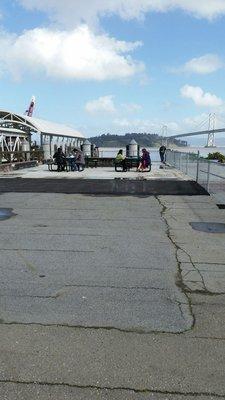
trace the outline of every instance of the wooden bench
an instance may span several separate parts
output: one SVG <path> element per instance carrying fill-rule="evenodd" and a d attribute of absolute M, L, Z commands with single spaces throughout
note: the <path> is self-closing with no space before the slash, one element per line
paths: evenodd
<path fill-rule="evenodd" d="M 95 168 L 99 167 L 99 158 L 95 158 L 91 157 L 92 158 L 88 157 L 85 157 L 85 166 L 88 168 Z"/>
<path fill-rule="evenodd" d="M 57 164 L 53 161 L 55 160 L 50 160 L 52 159 L 48 160 L 47 161 L 48 169 L 49 171 L 53 171 L 53 166 L 56 166 L 56 170 L 57 168 Z"/>
<path fill-rule="evenodd" d="M 51 171 L 56 171 L 58 170 L 58 166 L 56 162 L 54 160 L 50 159 L 48 161 L 47 159 L 48 170 Z M 68 172 L 68 162 L 65 167 L 65 171 Z"/>
<path fill-rule="evenodd" d="M 139 159 L 135 158 L 126 158 L 126 167 L 128 171 L 133 168 L 135 168 L 137 169 L 139 165 Z M 118 172 L 124 171 L 123 170 L 123 164 L 122 166 L 121 162 L 114 162 L 115 167 L 115 171 Z M 142 172 L 150 172 L 151 170 L 151 164 L 150 162 L 148 169 Z"/>

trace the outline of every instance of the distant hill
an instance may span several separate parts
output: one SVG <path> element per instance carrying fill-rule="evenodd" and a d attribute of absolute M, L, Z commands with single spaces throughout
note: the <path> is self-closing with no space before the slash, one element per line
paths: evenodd
<path fill-rule="evenodd" d="M 142 147 L 159 147 L 162 142 L 162 137 L 156 134 L 144 133 L 127 133 L 123 135 L 117 135 L 107 133 L 109 134 L 102 134 L 102 135 L 89 138 L 90 142 L 98 147 L 125 147 L 133 139 Z M 174 139 L 172 142 L 178 146 L 186 146 L 186 142 L 184 141 Z"/>

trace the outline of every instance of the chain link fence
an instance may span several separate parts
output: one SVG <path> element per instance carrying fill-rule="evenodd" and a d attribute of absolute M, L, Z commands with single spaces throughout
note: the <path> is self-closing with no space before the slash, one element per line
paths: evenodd
<path fill-rule="evenodd" d="M 199 153 L 192 153 L 175 151 L 171 150 L 167 150 L 166 155 L 166 162 L 173 167 L 181 171 L 197 182 L 202 186 L 210 193 L 225 192 L 225 164 L 220 163 L 216 161 L 208 160 L 200 156 Z"/>

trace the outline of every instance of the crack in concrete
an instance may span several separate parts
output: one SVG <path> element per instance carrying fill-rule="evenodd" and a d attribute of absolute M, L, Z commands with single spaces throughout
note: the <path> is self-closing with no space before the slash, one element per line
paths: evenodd
<path fill-rule="evenodd" d="M 165 215 L 167 208 L 160 199 L 156 196 L 156 198 L 161 206 L 162 207 L 162 211 L 161 215 L 165 222 L 168 229 L 167 231 L 167 235 L 175 247 L 176 249 L 176 257 L 177 259 L 179 272 L 178 277 L 177 286 L 179 286 L 186 295 L 189 300 L 189 302 L 191 307 L 191 301 L 187 295 L 187 293 L 200 294 L 204 295 L 215 296 L 225 294 L 223 293 L 218 293 L 210 291 L 208 289 L 205 283 L 204 278 L 202 274 L 196 265 L 196 264 L 201 265 L 206 265 L 204 264 L 213 265 L 224 265 L 220 263 L 209 263 L 205 262 L 201 263 L 195 263 L 192 259 L 191 255 L 188 252 L 175 242 L 170 232 L 171 229 Z M 192 272 L 193 271 L 196 271 L 198 274 L 201 280 L 202 288 L 204 289 L 198 289 L 194 290 L 189 287 L 183 280 L 183 273 L 182 264 L 191 264 L 193 268 Z M 180 251 L 184 253 L 189 259 L 189 261 L 179 261 L 178 255 L 178 251 Z M 199 283 L 199 281 L 193 281 L 193 283 Z M 194 319 L 194 316 L 192 312 L 193 317 Z M 188 273 L 190 272 L 192 271 L 188 271 Z"/>
<path fill-rule="evenodd" d="M 183 278 L 184 278 L 190 274 L 190 273 L 196 271 L 193 269 L 188 271 L 184 274 L 185 273 L 182 274 Z M 189 264 L 189 263 L 188 262 L 188 264 Z"/>
<path fill-rule="evenodd" d="M 216 296 L 220 295 L 225 294 L 225 292 L 221 292 L 217 293 L 217 292 L 210 291 L 205 284 L 203 275 L 195 265 L 194 263 L 190 263 L 196 268 L 188 272 L 184 277 L 188 275 L 189 272 L 193 272 L 194 271 L 198 273 L 201 280 L 202 281 L 194 280 L 187 280 L 187 283 L 185 284 L 186 288 L 187 291 L 194 294 L 199 294 L 211 296 Z M 188 285 L 188 283 L 198 283 L 202 284 L 203 288 L 204 289 L 191 289 Z M 184 249 L 183 251 L 188 255 L 185 251 Z M 191 261 L 191 257 L 189 255 L 189 257 Z"/>
<path fill-rule="evenodd" d="M 176 303 L 177 303 L 182 317 L 185 322 L 186 320 L 185 315 L 184 314 L 182 306 L 184 305 L 187 306 L 189 305 L 187 303 L 183 303 L 177 300 L 173 301 Z"/>
<path fill-rule="evenodd" d="M 118 386 L 119 387 L 113 386 L 87 385 L 76 384 L 76 383 L 72 384 L 63 382 L 59 382 L 37 381 L 28 381 L 20 380 L 22 381 L 14 380 L 7 379 L 5 380 L 0 380 L 0 383 L 6 384 L 31 385 L 47 386 L 56 387 L 65 387 L 77 389 L 83 389 L 103 391 L 103 390 L 112 392 L 115 391 L 127 391 L 139 394 L 149 394 L 153 393 L 156 394 L 169 395 L 192 396 L 202 396 L 211 397 L 213 396 L 219 398 L 224 398 L 225 393 L 221 394 L 213 392 L 184 392 L 175 390 L 169 391 L 171 390 L 161 390 L 146 388 L 142 388 L 138 389 L 134 387 Z"/>
<path fill-rule="evenodd" d="M 108 326 L 82 325 L 74 325 L 59 323 L 48 323 L 28 322 L 24 323 L 22 322 L 12 321 L 8 322 L 3 319 L 0 319 L 0 324 L 2 325 L 11 326 L 15 325 L 16 326 L 33 326 L 46 327 L 48 328 L 55 327 L 73 329 L 90 330 L 101 331 L 99 330 L 106 331 L 113 331 L 125 333 L 129 334 L 152 335 L 182 335 L 189 330 L 177 332 L 172 331 L 154 330 L 147 330 L 140 328 L 135 328 L 125 329 L 112 326 Z"/>
<path fill-rule="evenodd" d="M 192 266 L 193 266 L 193 270 L 196 271 L 199 275 L 201 279 L 201 282 L 204 290 L 202 291 L 206 292 L 209 292 L 205 284 L 203 275 L 202 274 L 195 264 L 193 260 L 192 259 L 191 255 L 187 253 L 187 251 L 180 247 L 180 250 L 184 252 L 188 257 Z M 182 271 L 182 266 L 181 269 Z"/>
<path fill-rule="evenodd" d="M 175 249 L 175 256 L 177 264 L 178 269 L 176 282 L 175 282 L 177 286 L 182 292 L 187 299 L 187 305 L 189 306 L 189 310 L 192 317 L 192 325 L 190 329 L 189 330 L 193 329 L 195 325 L 195 316 L 193 312 L 191 301 L 187 294 L 186 287 L 183 281 L 182 276 L 182 271 L 181 262 L 179 261 L 178 254 L 178 250 L 182 250 L 178 244 L 176 243 L 171 234 L 170 229 L 171 229 L 167 220 L 166 216 L 165 216 L 167 208 L 166 206 L 161 200 L 158 196 L 155 196 L 158 202 L 161 207 L 161 216 L 165 223 L 167 229 L 166 230 L 166 234 L 168 238 L 172 244 Z M 182 310 L 181 315 L 184 319 L 184 315 Z M 181 303 L 179 307 L 181 311 Z"/>
<path fill-rule="evenodd" d="M 206 286 L 202 289 L 194 289 L 189 286 L 189 284 L 202 284 L 202 278 L 201 281 L 189 279 L 186 279 L 185 282 L 186 289 L 189 293 L 206 295 L 211 296 L 217 296 L 225 294 L 225 292 L 220 291 L 219 293 L 208 290 Z M 196 270 L 197 269 L 193 269 L 188 271 L 184 274 L 184 273 L 182 274 L 183 278 L 185 278 L 192 272 L 196 272 Z M 200 279 L 201 277 L 200 271 L 197 271 L 199 273 Z M 190 264 L 189 262 L 188 264 Z M 183 273 L 183 270 L 182 271 Z"/>

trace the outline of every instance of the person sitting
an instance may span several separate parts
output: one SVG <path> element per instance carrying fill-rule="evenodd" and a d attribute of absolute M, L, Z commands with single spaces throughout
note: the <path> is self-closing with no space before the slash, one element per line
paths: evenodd
<path fill-rule="evenodd" d="M 144 148 L 143 150 L 142 148 L 142 154 L 139 165 L 137 169 L 137 171 L 142 172 L 148 168 L 150 167 L 151 163 L 150 153 Z"/>
<path fill-rule="evenodd" d="M 75 163 L 79 172 L 80 172 L 84 171 L 85 167 L 85 160 L 84 155 L 82 151 L 78 149 L 75 149 L 73 150 L 75 154 Z"/>
<path fill-rule="evenodd" d="M 93 151 L 93 157 L 98 158 L 99 158 L 99 148 L 96 146 Z"/>
<path fill-rule="evenodd" d="M 56 152 L 53 157 L 55 159 L 57 166 L 57 171 L 60 172 L 65 170 L 67 164 L 66 163 L 66 157 L 61 148 L 58 148 Z"/>
<path fill-rule="evenodd" d="M 73 171 L 77 171 L 77 168 L 75 160 L 75 154 L 73 150 L 72 153 L 71 151 L 68 158 L 70 170 Z"/>
<path fill-rule="evenodd" d="M 122 167 L 122 171 L 125 172 L 127 171 L 126 159 L 124 155 L 123 156 L 123 151 L 124 150 L 120 149 L 115 159 L 115 169 L 117 165 L 123 166 Z"/>

